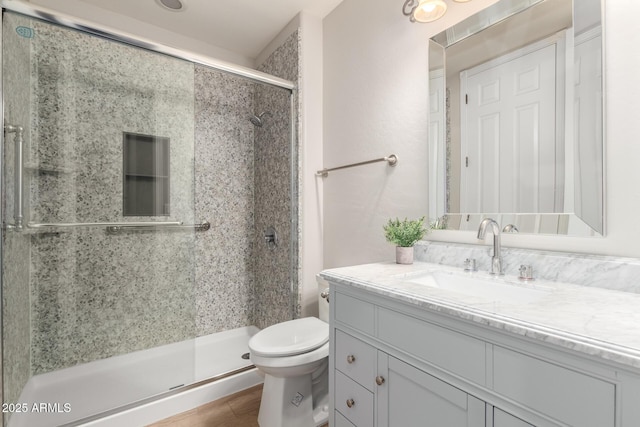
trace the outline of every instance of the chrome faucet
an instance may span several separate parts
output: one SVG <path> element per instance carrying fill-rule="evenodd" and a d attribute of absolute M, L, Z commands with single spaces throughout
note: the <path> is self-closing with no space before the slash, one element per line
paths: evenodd
<path fill-rule="evenodd" d="M 513 224 L 507 224 L 502 230 L 503 233 L 518 233 L 519 231 L 519 229 Z"/>
<path fill-rule="evenodd" d="M 477 239 L 484 240 L 487 227 L 491 227 L 491 231 L 493 234 L 493 253 L 490 274 L 503 275 L 502 266 L 500 234 L 500 227 L 495 220 L 486 217 L 481 223 L 478 230 Z"/>

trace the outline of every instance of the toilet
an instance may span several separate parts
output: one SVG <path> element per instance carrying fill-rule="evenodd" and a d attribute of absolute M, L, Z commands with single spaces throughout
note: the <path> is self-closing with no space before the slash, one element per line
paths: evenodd
<path fill-rule="evenodd" d="M 328 419 L 328 363 L 329 347 L 328 300 L 320 294 L 328 289 L 328 283 L 318 277 L 318 297 L 320 318 L 309 317 L 292 320 L 269 326 L 253 336 L 249 342 L 250 357 L 252 362 L 265 377 L 258 419 L 259 427 L 316 427 L 326 423 Z"/>

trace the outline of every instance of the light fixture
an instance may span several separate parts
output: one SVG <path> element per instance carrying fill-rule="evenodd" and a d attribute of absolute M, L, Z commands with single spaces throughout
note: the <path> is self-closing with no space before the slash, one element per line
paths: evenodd
<path fill-rule="evenodd" d="M 182 1 L 180 0 L 156 0 L 158 4 L 169 10 L 174 11 L 174 12 L 181 11 L 184 9 L 184 5 Z"/>
<path fill-rule="evenodd" d="M 443 16 L 447 9 L 447 4 L 442 0 L 419 0 L 418 2 L 415 0 L 406 0 L 403 7 L 403 14 L 410 17 L 410 22 L 419 22 L 423 23 L 435 21 Z"/>
<path fill-rule="evenodd" d="M 434 21 L 441 18 L 447 12 L 447 3 L 442 0 L 405 0 L 403 7 L 403 13 L 405 16 L 409 16 L 411 22 L 418 22 L 425 23 Z M 472 0 L 452 0 L 459 3 L 465 3 Z"/>

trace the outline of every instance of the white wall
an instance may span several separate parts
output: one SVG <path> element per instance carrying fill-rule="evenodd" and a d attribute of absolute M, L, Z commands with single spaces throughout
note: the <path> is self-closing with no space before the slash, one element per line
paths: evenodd
<path fill-rule="evenodd" d="M 428 214 L 428 175 L 426 166 L 428 162 L 428 38 L 445 28 L 442 21 L 429 25 L 413 24 L 401 13 L 403 1 L 346 0 L 324 19 L 324 167 L 332 167 L 382 157 L 393 153 L 399 157 L 399 164 L 393 168 L 381 163 L 333 172 L 324 179 L 324 251 L 325 267 L 330 267 L 392 259 L 395 248 L 385 241 L 382 228 L 389 218 L 415 218 Z M 479 0 L 466 4 L 452 4 L 447 16 L 453 21 L 461 19 L 459 10 L 474 12 L 493 0 Z"/>
<path fill-rule="evenodd" d="M 325 267 L 393 259 L 393 247 L 384 241 L 381 228 L 387 217 L 420 216 L 427 212 L 426 151 L 427 125 L 427 92 L 426 39 L 462 18 L 450 10 L 444 19 L 433 24 L 410 24 L 401 14 L 401 2 L 356 0 L 347 0 L 324 20 L 324 96 L 325 102 L 324 147 L 325 165 L 331 166 L 373 158 L 394 152 L 401 158 L 395 171 L 379 164 L 338 172 L 325 179 Z M 640 13 L 640 3 L 632 0 L 605 1 L 605 56 L 606 195 L 607 235 L 603 238 L 577 238 L 550 236 L 505 235 L 502 244 L 509 246 L 625 256 L 640 257 L 640 169 L 637 165 L 640 158 L 639 130 L 635 124 L 640 113 L 640 83 L 635 76 L 640 66 L 640 57 L 636 53 L 640 40 L 636 21 Z M 428 238 L 436 240 L 477 243 L 474 232 L 436 231 Z M 492 1 L 476 0 L 459 6 L 487 7 Z M 475 11 L 458 7 L 454 12 L 462 14 Z"/>
<path fill-rule="evenodd" d="M 301 254 L 302 316 L 317 315 L 318 305 L 318 296 L 315 276 L 323 269 L 323 231 L 322 227 L 323 199 L 323 183 L 315 178 L 313 172 L 321 168 L 323 163 L 323 93 L 322 89 L 323 73 L 323 28 L 321 19 L 309 13 L 301 12 L 302 45 L 301 52 L 302 80 L 300 84 L 301 96 L 301 142 L 300 163 L 301 167 L 300 188 L 301 221 L 302 231 L 300 248 Z"/>

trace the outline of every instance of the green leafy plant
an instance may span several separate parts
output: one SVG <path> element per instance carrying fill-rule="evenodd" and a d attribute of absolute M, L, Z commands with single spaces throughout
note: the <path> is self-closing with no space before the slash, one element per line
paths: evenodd
<path fill-rule="evenodd" d="M 388 223 L 383 227 L 386 239 L 397 246 L 404 247 L 411 247 L 429 232 L 429 229 L 424 227 L 425 216 L 416 220 L 409 220 L 405 218 L 402 222 L 397 218 L 394 220 L 390 219 Z"/>

